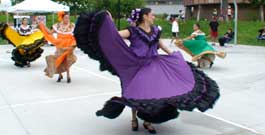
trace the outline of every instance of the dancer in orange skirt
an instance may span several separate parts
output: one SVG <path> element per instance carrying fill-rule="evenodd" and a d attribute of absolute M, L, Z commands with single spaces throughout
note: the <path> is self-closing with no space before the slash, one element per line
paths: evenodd
<path fill-rule="evenodd" d="M 62 12 L 58 12 L 58 17 L 60 22 L 53 25 L 52 30 L 50 30 L 46 27 L 45 27 L 43 23 L 40 22 L 39 25 L 40 29 L 43 33 L 46 40 L 50 42 L 56 46 L 56 50 L 55 55 L 52 55 L 46 56 L 47 68 L 46 66 L 45 72 L 48 77 L 52 78 L 54 74 L 59 74 L 59 76 L 57 82 L 61 82 L 63 78 L 62 72 L 67 72 L 67 83 L 71 83 L 70 73 L 70 69 L 71 65 L 75 63 L 77 59 L 73 52 L 75 47 L 76 47 L 76 43 L 75 39 L 73 35 L 73 31 L 75 26 L 74 24 L 70 22 L 70 15 L 66 13 Z M 57 38 L 54 38 L 52 34 L 57 32 Z"/>

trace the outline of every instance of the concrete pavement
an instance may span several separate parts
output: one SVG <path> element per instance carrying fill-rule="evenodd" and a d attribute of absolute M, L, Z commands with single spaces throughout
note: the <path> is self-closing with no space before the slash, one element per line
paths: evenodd
<path fill-rule="evenodd" d="M 140 132 L 134 132 L 130 131 L 130 110 L 127 108 L 118 119 L 111 120 L 95 116 L 95 112 L 103 106 L 104 102 L 111 97 L 120 95 L 120 86 L 118 78 L 114 77 L 107 72 L 100 72 L 98 69 L 98 62 L 90 59 L 80 51 L 76 50 L 78 61 L 72 68 L 72 83 L 67 85 L 66 80 L 59 84 L 55 82 L 56 78 L 50 79 L 44 76 L 43 70 L 45 66 L 44 56 L 54 53 L 54 47 L 44 47 L 45 51 L 43 57 L 32 63 L 32 67 L 28 68 L 16 68 L 10 58 L 12 46 L 0 46 L 0 135 L 100 135 L 143 135 L 147 133 L 140 124 Z M 205 113 L 193 112 L 182 112 L 179 118 L 160 125 L 155 125 L 159 135 L 250 135 L 265 134 L 265 97 L 265 73 L 264 69 L 265 65 L 263 61 L 265 57 L 265 47 L 238 46 L 226 48 L 217 48 L 228 52 L 228 57 L 224 60 L 217 58 L 212 69 L 203 69 L 211 77 L 217 81 L 221 89 L 221 96 L 214 109 Z M 186 59 L 190 60 L 189 56 L 183 53 Z M 170 48 L 177 50 L 174 46 Z M 170 41 L 165 40 L 166 44 Z"/>

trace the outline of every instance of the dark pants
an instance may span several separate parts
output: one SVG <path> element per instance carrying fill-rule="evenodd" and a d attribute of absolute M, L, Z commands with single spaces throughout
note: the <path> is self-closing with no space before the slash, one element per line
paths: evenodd
<path fill-rule="evenodd" d="M 259 40 L 265 40 L 265 35 L 260 35 L 256 38 Z"/>
<path fill-rule="evenodd" d="M 226 37 L 221 37 L 220 39 L 219 37 L 219 42 L 220 46 L 224 46 L 225 43 L 227 43 L 233 39 Z"/>

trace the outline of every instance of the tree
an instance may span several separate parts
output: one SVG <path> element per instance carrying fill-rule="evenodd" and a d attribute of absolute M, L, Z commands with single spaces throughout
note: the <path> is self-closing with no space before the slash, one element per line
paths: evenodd
<path fill-rule="evenodd" d="M 63 4 L 68 5 L 70 8 L 71 13 L 75 14 L 75 15 L 81 12 L 86 11 L 91 11 L 95 10 L 97 6 L 97 1 L 99 0 L 54 0 L 56 1 Z"/>
<path fill-rule="evenodd" d="M 106 9 L 110 11 L 114 17 L 117 17 L 118 15 L 118 6 L 120 6 L 120 14 L 123 16 L 130 14 L 131 10 L 135 8 L 144 6 L 144 0 L 120 0 L 120 5 L 118 5 L 118 0 L 55 0 L 59 2 L 67 5 L 70 6 L 70 11 L 75 14 L 77 14 L 84 11 L 92 11 L 98 9 Z"/>
<path fill-rule="evenodd" d="M 252 5 L 258 7 L 259 7 L 260 11 L 260 19 L 263 23 L 264 21 L 264 12 L 265 0 L 249 0 Z"/>
<path fill-rule="evenodd" d="M 12 5 L 18 4 L 19 3 L 23 1 L 24 0 L 12 0 L 11 3 L 12 1 Z"/>
<path fill-rule="evenodd" d="M 119 7 L 117 6 L 120 6 L 120 14 L 122 17 L 127 16 L 130 14 L 131 10 L 136 9 L 134 8 L 139 8 L 143 7 L 145 3 L 144 4 L 144 0 L 120 0 L 120 4 L 120 5 L 118 5 L 119 3 L 118 2 L 119 0 L 98 0 L 98 8 L 101 9 L 106 9 L 110 11 L 114 17 L 118 17 L 118 11 Z"/>

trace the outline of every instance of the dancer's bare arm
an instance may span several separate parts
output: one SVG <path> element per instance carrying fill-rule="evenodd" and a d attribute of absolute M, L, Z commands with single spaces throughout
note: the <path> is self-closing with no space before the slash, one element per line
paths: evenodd
<path fill-rule="evenodd" d="M 159 42 L 159 46 L 162 50 L 168 54 L 172 54 L 174 52 L 166 46 L 160 38 Z"/>
<path fill-rule="evenodd" d="M 119 35 L 124 39 L 125 39 L 129 38 L 130 34 L 129 30 L 127 29 L 119 31 Z"/>
<path fill-rule="evenodd" d="M 184 40 L 190 40 L 196 37 L 195 33 L 194 35 L 193 33 L 192 35 L 183 39 Z"/>
<path fill-rule="evenodd" d="M 44 25 L 43 25 L 48 34 L 52 34 L 56 32 L 55 31 L 54 29 L 51 30 Z M 37 22 L 39 27 L 40 27 L 40 23 L 43 23 L 41 22 Z"/>
<path fill-rule="evenodd" d="M 130 35 L 130 34 L 129 30 L 126 29 L 124 30 L 119 31 L 119 35 L 124 39 L 127 39 Z M 106 11 L 109 15 L 112 20 L 113 20 L 112 17 L 111 13 L 108 11 Z"/>

